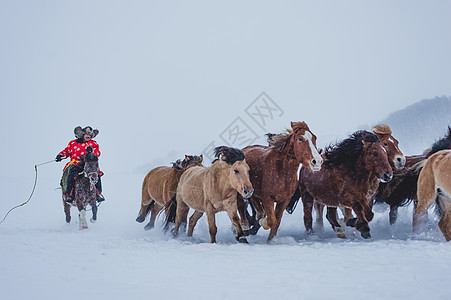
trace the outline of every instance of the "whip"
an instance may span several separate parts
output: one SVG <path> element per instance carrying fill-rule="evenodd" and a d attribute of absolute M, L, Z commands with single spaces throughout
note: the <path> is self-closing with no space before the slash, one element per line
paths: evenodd
<path fill-rule="evenodd" d="M 3 223 L 9 214 L 9 213 L 15 209 L 23 206 L 27 204 L 31 199 L 34 193 L 36 187 L 38 174 L 37 169 L 38 166 L 40 166 L 51 163 L 51 162 L 55 162 L 55 160 L 52 160 L 50 161 L 35 165 L 35 176 L 34 183 L 31 194 L 30 195 L 27 201 L 24 202 L 10 209 L 6 214 L 0 223 L 1 224 Z"/>

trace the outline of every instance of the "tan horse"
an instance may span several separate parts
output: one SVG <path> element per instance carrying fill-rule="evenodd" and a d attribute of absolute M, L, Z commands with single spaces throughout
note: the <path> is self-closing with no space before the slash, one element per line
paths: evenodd
<path fill-rule="evenodd" d="M 185 155 L 185 159 L 176 161 L 172 167 L 162 166 L 152 169 L 146 176 L 143 181 L 142 188 L 142 198 L 141 209 L 137 218 L 136 222 L 143 223 L 149 211 L 151 213 L 150 222 L 145 226 L 145 230 L 149 230 L 153 228 L 157 216 L 163 208 L 175 195 L 178 183 L 183 173 L 189 168 L 193 166 L 201 166 L 202 164 L 203 156 L 189 156 Z"/>
<path fill-rule="evenodd" d="M 418 204 L 414 212 L 412 228 L 414 232 L 418 232 L 422 220 L 428 209 L 434 202 L 437 198 L 437 203 L 443 212 L 443 213 L 438 225 L 444 236 L 447 241 L 451 241 L 451 150 L 442 150 L 433 155 L 426 160 L 420 173 L 417 185 L 417 192 Z"/>
<path fill-rule="evenodd" d="M 188 233 L 187 236 L 192 236 L 195 225 L 205 212 L 207 216 L 211 243 L 216 243 L 216 238 L 217 228 L 215 222 L 215 214 L 220 211 L 227 211 L 228 215 L 231 220 L 236 231 L 236 239 L 240 242 L 247 243 L 237 212 L 237 192 L 241 194 L 244 198 L 249 198 L 253 192 L 253 188 L 249 178 L 249 167 L 246 162 L 243 152 L 238 149 L 223 146 L 215 149 L 215 155 L 218 159 L 215 160 L 210 167 L 193 167 L 186 171 L 181 177 L 177 190 L 176 201 L 176 205 L 172 205 L 170 209 L 176 209 L 175 227 L 172 231 L 174 235 L 178 234 L 179 228 L 183 221 L 183 217 L 187 214 L 190 208 L 195 210 L 189 221 Z"/>
<path fill-rule="evenodd" d="M 380 124 L 373 127 L 372 132 L 377 135 L 379 139 L 381 144 L 387 153 L 389 163 L 393 170 L 399 170 L 403 169 L 406 163 L 406 158 L 399 148 L 398 145 L 398 140 L 392 136 L 392 132 L 390 127 L 385 124 Z M 380 183 L 378 178 L 374 177 L 370 183 L 370 187 L 368 191 L 367 198 L 370 208 L 372 208 L 374 202 L 374 198 L 378 189 Z M 323 223 L 323 212 L 324 206 L 317 202 L 315 202 L 316 218 L 316 224 L 321 227 Z M 350 208 L 344 208 L 344 222 L 346 223 L 353 218 L 352 211 Z"/>

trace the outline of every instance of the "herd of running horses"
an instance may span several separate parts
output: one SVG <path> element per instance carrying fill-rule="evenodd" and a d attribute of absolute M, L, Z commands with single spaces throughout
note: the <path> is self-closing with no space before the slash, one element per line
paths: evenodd
<path fill-rule="evenodd" d="M 372 131 L 357 131 L 344 140 L 318 151 L 316 144 L 316 137 L 305 122 L 291 122 L 291 128 L 280 134 L 267 134 L 268 145 L 253 145 L 240 149 L 223 146 L 214 149 L 215 160 L 208 167 L 203 165 L 203 156 L 185 155 L 184 159 L 177 160 L 171 167 L 161 166 L 151 170 L 143 180 L 141 208 L 136 221 L 142 223 L 150 212 L 150 220 L 145 229 L 153 228 L 158 215 L 164 211 L 165 217 L 164 231 L 169 230 L 176 236 L 180 230 L 185 231 L 188 225 L 187 235 L 191 236 L 198 220 L 206 213 L 211 242 L 215 244 L 217 229 L 214 215 L 220 211 L 226 211 L 234 227 L 237 241 L 247 243 L 246 235 L 256 234 L 260 227 L 269 231 L 268 242 L 276 236 L 284 212 L 292 213 L 300 198 L 303 204 L 304 224 L 308 233 L 312 232 L 313 210 L 316 210 L 316 223 L 322 227 L 323 209 L 327 210 L 326 217 L 338 237 L 346 238 L 345 231 L 337 219 L 337 207 L 343 209 L 345 225 L 355 227 L 365 239 L 371 237 L 369 224 L 374 216 L 372 210 L 373 202 L 390 204 L 389 220 L 391 225 L 396 222 L 398 207 L 414 202 L 414 209 L 412 227 L 414 232 L 418 231 L 423 217 L 435 202 L 441 217 L 438 225 L 447 241 L 451 240 L 451 130 L 450 126 L 446 136 L 438 140 L 421 155 L 403 156 L 389 126 L 383 124 L 372 127 Z M 188 221 L 189 210 L 194 211 Z"/>

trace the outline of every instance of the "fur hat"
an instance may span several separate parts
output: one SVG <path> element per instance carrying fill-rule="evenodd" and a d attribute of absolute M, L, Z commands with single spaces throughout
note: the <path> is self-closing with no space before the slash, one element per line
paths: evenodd
<path fill-rule="evenodd" d="M 74 130 L 75 137 L 78 139 L 81 138 L 83 138 L 84 134 L 87 134 L 91 136 L 91 138 L 94 138 L 99 132 L 99 130 L 95 129 L 93 131 L 92 127 L 88 126 L 82 129 L 80 126 L 77 126 Z"/>

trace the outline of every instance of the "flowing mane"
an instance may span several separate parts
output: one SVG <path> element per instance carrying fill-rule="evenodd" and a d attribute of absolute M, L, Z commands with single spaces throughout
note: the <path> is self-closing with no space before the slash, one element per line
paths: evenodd
<path fill-rule="evenodd" d="M 271 133 L 267 133 L 266 135 L 269 146 L 272 149 L 279 152 L 283 149 L 291 137 L 294 132 L 300 129 L 309 130 L 309 128 L 305 122 L 292 122 L 292 129 L 287 129 L 285 133 L 275 134 Z"/>
<path fill-rule="evenodd" d="M 436 141 L 431 147 L 431 148 L 425 150 L 423 154 L 424 155 L 427 157 L 428 157 L 439 151 L 443 150 L 448 149 L 451 147 L 451 128 L 449 125 L 448 128 L 448 132 L 446 136 Z"/>
<path fill-rule="evenodd" d="M 190 165 L 194 163 L 201 162 L 203 160 L 201 156 L 193 155 L 187 155 L 186 154 L 185 159 L 178 159 L 177 161 L 172 163 L 172 168 L 173 168 L 179 171 L 186 170 L 186 168 Z"/>
<path fill-rule="evenodd" d="M 214 154 L 217 159 L 216 159 L 211 163 L 214 163 L 220 159 L 225 161 L 227 164 L 232 165 L 237 161 L 242 161 L 246 158 L 244 154 L 240 149 L 232 148 L 224 146 L 219 146 L 214 149 Z"/>
<path fill-rule="evenodd" d="M 379 138 L 373 133 L 366 131 L 357 131 L 348 138 L 335 145 L 330 145 L 326 148 L 325 153 L 326 161 L 325 159 L 324 166 L 327 168 L 335 167 L 341 165 L 348 167 L 350 167 L 354 165 L 362 150 L 364 145 L 363 145 L 362 141 L 369 142 L 379 142 Z"/>
<path fill-rule="evenodd" d="M 385 124 L 378 124 L 373 127 L 372 132 L 376 134 L 387 135 L 391 135 L 392 133 L 392 132 L 389 126 Z"/>

